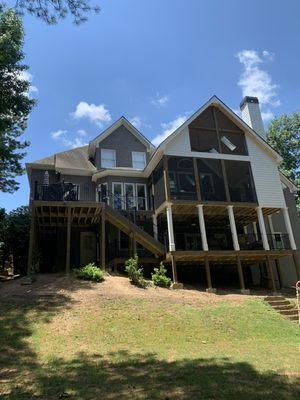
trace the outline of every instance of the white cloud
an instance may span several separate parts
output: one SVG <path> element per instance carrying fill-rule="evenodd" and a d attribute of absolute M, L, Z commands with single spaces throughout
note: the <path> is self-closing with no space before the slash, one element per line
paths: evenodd
<path fill-rule="evenodd" d="M 262 111 L 261 114 L 263 121 L 267 122 L 271 120 L 275 117 L 273 113 L 269 110 L 265 110 L 267 111 Z"/>
<path fill-rule="evenodd" d="M 111 121 L 111 115 L 109 111 L 104 104 L 94 105 L 96 104 L 89 104 L 86 102 L 82 101 L 77 104 L 76 109 L 71 115 L 76 119 L 86 118 L 97 125 L 100 126 Z"/>
<path fill-rule="evenodd" d="M 58 131 L 51 132 L 51 137 L 56 140 L 57 139 L 66 134 L 68 132 L 65 130 L 56 130 Z"/>
<path fill-rule="evenodd" d="M 166 104 L 169 100 L 169 96 L 167 95 L 159 95 L 161 94 L 157 92 L 155 98 L 151 100 L 151 104 L 155 106 L 160 107 Z"/>
<path fill-rule="evenodd" d="M 280 101 L 277 94 L 278 85 L 273 83 L 270 74 L 261 67 L 267 61 L 273 61 L 274 55 L 265 49 L 261 55 L 255 50 L 243 50 L 236 54 L 236 56 L 243 67 L 243 71 L 237 84 L 242 88 L 243 96 L 253 96 L 258 97 L 259 101 L 262 106 L 276 107 L 280 105 Z"/>
<path fill-rule="evenodd" d="M 141 118 L 137 116 L 136 116 L 132 118 L 128 121 L 139 130 L 141 128 L 142 124 Z"/>
<path fill-rule="evenodd" d="M 78 135 L 82 137 L 84 137 L 88 135 L 86 131 L 82 129 L 78 130 L 77 131 Z"/>
<path fill-rule="evenodd" d="M 156 138 L 152 139 L 152 143 L 156 146 L 157 146 L 163 141 L 171 134 L 180 126 L 186 121 L 187 117 L 187 113 L 183 115 L 178 115 L 174 120 L 167 123 L 162 123 L 161 126 L 163 130 L 163 132 L 155 137 Z"/>
<path fill-rule="evenodd" d="M 60 129 L 60 130 L 55 131 L 50 134 L 52 138 L 53 139 L 60 142 L 62 146 L 67 147 L 73 148 L 80 147 L 87 145 L 89 143 L 85 140 L 81 137 L 86 135 L 86 132 L 83 130 L 78 130 L 77 133 L 80 136 L 71 137 L 68 135 L 68 131 Z M 84 131 L 85 135 L 81 135 Z"/>
<path fill-rule="evenodd" d="M 32 85 L 33 77 L 33 75 L 26 70 L 21 70 L 19 74 L 19 79 L 22 80 L 28 81 L 30 84 L 28 91 L 28 96 L 29 96 L 34 93 L 38 94 L 38 88 L 34 85 Z"/>

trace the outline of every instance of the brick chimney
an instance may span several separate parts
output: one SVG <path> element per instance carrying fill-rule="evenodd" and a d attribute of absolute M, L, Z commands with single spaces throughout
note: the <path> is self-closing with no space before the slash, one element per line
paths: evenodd
<path fill-rule="evenodd" d="M 266 134 L 265 132 L 261 114 L 260 110 L 259 101 L 257 97 L 255 97 L 245 96 L 241 103 L 240 104 L 240 108 L 242 115 L 242 119 L 257 133 L 264 139 L 266 139 Z"/>

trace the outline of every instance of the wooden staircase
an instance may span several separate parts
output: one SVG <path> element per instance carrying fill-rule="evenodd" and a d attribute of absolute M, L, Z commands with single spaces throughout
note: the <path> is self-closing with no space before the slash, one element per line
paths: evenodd
<path fill-rule="evenodd" d="M 298 322 L 299 320 L 298 310 L 295 304 L 292 303 L 287 299 L 283 296 L 280 295 L 276 296 L 269 296 L 265 298 L 265 299 L 274 310 L 278 312 L 292 321 Z"/>
<path fill-rule="evenodd" d="M 135 240 L 155 255 L 160 257 L 165 254 L 165 249 L 162 243 L 157 240 L 149 234 L 140 228 L 133 222 L 111 207 L 105 204 L 105 219 L 111 223 L 126 234 L 130 236 L 130 235 L 134 235 Z"/>

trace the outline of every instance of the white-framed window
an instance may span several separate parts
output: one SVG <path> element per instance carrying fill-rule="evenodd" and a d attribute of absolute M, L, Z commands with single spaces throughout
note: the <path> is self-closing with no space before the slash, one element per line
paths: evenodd
<path fill-rule="evenodd" d="M 147 199 L 146 188 L 146 184 L 142 184 L 138 183 L 136 185 L 136 198 L 137 210 L 147 210 Z"/>
<path fill-rule="evenodd" d="M 135 187 L 133 183 L 124 183 L 124 188 L 126 205 L 126 209 L 128 210 L 132 210 L 136 207 L 135 198 Z"/>
<path fill-rule="evenodd" d="M 108 186 L 106 182 L 98 184 L 98 185 L 96 189 L 96 201 L 101 202 L 103 202 L 109 204 L 108 190 Z"/>
<path fill-rule="evenodd" d="M 137 152 L 133 151 L 132 154 L 132 165 L 134 169 L 142 170 L 145 168 L 146 164 L 146 153 L 144 152 Z"/>
<path fill-rule="evenodd" d="M 124 209 L 124 199 L 123 184 L 120 182 L 112 182 L 113 201 L 113 208 L 116 209 Z"/>
<path fill-rule="evenodd" d="M 116 151 L 111 149 L 101 149 L 101 167 L 104 168 L 112 168 L 116 167 Z"/>

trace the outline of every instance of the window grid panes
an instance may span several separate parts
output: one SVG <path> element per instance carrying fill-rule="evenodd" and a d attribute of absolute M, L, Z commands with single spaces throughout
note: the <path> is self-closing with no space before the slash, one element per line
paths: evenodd
<path fill-rule="evenodd" d="M 101 167 L 104 168 L 112 168 L 116 167 L 116 154 L 115 150 L 105 149 L 101 149 Z"/>
<path fill-rule="evenodd" d="M 142 170 L 145 168 L 146 162 L 146 154 L 143 152 L 132 152 L 132 165 L 134 169 Z"/>

